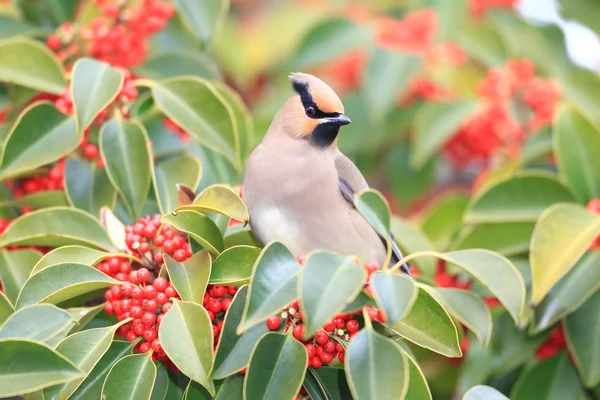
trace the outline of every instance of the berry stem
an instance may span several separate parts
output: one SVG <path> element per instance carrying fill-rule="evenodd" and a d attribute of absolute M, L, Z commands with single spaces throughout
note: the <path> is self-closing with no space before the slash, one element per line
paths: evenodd
<path fill-rule="evenodd" d="M 386 257 L 382 270 L 385 271 L 389 268 L 389 265 L 391 261 L 392 252 L 391 237 L 388 237 L 386 241 L 387 247 Z"/>

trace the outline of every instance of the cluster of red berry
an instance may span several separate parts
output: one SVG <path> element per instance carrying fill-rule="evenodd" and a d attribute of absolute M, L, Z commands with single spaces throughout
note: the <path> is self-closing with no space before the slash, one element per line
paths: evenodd
<path fill-rule="evenodd" d="M 47 38 L 47 46 L 57 52 L 57 56 L 62 60 L 67 62 L 75 59 L 82 55 L 88 55 L 115 66 L 134 67 L 144 62 L 148 52 L 148 41 L 152 35 L 164 28 L 167 22 L 174 14 L 174 8 L 171 2 L 156 0 L 139 0 L 134 2 L 121 0 L 95 0 L 96 6 L 100 7 L 102 15 L 94 19 L 88 24 L 82 27 L 68 23 L 61 25 L 55 34 L 51 35 Z"/>
<path fill-rule="evenodd" d="M 588 202 L 587 206 L 587 210 L 592 213 L 595 214 L 600 214 L 600 199 L 593 199 Z M 600 248 L 600 234 L 592 243 L 590 246 L 590 250 L 595 250 Z"/>
<path fill-rule="evenodd" d="M 104 308 L 107 314 L 116 316 L 118 322 L 129 318 L 133 318 L 132 322 L 127 322 L 118 329 L 117 335 L 124 337 L 129 341 L 133 341 L 140 337 L 143 339 L 134 347 L 134 352 L 146 353 L 150 350 L 154 351 L 151 358 L 163 362 L 166 366 L 176 369 L 163 350 L 158 337 L 159 326 L 165 314 L 172 307 L 172 299 L 180 299 L 175 289 L 165 277 L 158 277 L 151 281 L 151 272 L 145 268 L 141 268 L 132 272 L 127 276 L 128 282 L 122 285 L 111 286 L 105 293 L 106 304 Z M 123 270 L 131 269 L 131 265 L 118 258 L 110 258 L 102 269 L 108 268 L 115 275 L 114 271 L 119 270 L 117 274 L 124 274 Z"/>
<path fill-rule="evenodd" d="M 469 5 L 471 15 L 477 19 L 481 18 L 489 9 L 496 8 L 513 9 L 516 4 L 517 4 L 518 0 L 470 0 Z"/>
<path fill-rule="evenodd" d="M 562 325 L 559 324 L 550 334 L 549 338 L 536 349 L 536 357 L 540 360 L 544 360 L 553 357 L 566 347 L 566 342 Z"/>
<path fill-rule="evenodd" d="M 225 314 L 228 310 L 234 296 L 238 289 L 236 286 L 208 285 L 203 300 L 203 305 L 208 312 L 213 328 L 214 347 L 216 347 L 223 324 Z"/>
<path fill-rule="evenodd" d="M 427 9 L 408 12 L 401 20 L 386 16 L 380 17 L 377 23 L 377 36 L 376 41 L 382 47 L 394 51 L 401 51 L 424 55 L 432 47 L 435 37 L 438 21 L 438 16 L 433 10 Z"/>
<path fill-rule="evenodd" d="M 133 225 L 126 226 L 126 233 L 125 242 L 129 250 L 135 255 L 145 259 L 156 273 L 159 271 L 159 267 L 163 264 L 163 255 L 167 254 L 173 257 L 176 261 L 181 262 L 192 256 L 191 247 L 187 240 L 186 235 L 180 232 L 176 232 L 171 226 L 160 224 L 161 214 L 156 214 L 153 216 L 145 216 L 141 218 Z"/>
<path fill-rule="evenodd" d="M 14 198 L 21 198 L 27 195 L 39 192 L 64 189 L 64 183 L 63 181 L 65 158 L 59 160 L 46 172 L 42 172 L 38 175 L 21 178 L 9 183 Z M 28 211 L 24 208 L 21 213 L 26 214 Z"/>

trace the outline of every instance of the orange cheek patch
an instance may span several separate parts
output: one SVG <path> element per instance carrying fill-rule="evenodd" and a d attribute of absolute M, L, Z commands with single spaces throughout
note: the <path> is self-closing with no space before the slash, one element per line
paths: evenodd
<path fill-rule="evenodd" d="M 310 135 L 319 122 L 319 120 L 307 118 L 307 119 L 303 124 L 303 135 L 307 136 Z"/>

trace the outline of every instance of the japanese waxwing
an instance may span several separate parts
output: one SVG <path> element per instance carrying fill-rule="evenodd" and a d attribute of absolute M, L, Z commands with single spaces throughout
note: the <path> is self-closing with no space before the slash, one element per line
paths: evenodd
<path fill-rule="evenodd" d="M 359 212 L 354 208 L 353 195 L 369 186 L 354 163 L 338 150 L 337 139 L 341 127 L 352 122 L 344 113 L 344 106 L 332 88 L 316 77 L 303 73 L 294 73 L 289 76 L 296 95 L 288 99 L 275 116 L 262 141 L 248 159 L 243 185 L 245 202 L 250 213 L 250 225 L 256 238 L 264 245 L 274 240 L 282 242 L 296 255 L 305 254 L 313 250 L 329 250 L 340 254 L 358 257 L 362 261 L 377 260 L 382 266 L 386 258 L 386 246 L 384 241 Z M 402 254 L 392 239 L 392 263 L 402 260 Z M 409 273 L 409 267 L 405 264 L 401 267 L 404 272 Z"/>

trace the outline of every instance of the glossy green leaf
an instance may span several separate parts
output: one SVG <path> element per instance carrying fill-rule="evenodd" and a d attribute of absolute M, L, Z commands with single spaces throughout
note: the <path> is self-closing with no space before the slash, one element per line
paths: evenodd
<path fill-rule="evenodd" d="M 71 83 L 71 88 L 75 113 L 78 119 L 78 126 L 80 133 L 89 127 L 98 114 L 110 104 L 118 95 L 123 85 L 124 77 L 121 73 L 111 67 L 109 64 L 89 58 L 80 58 L 74 63 L 72 72 Z"/>
<path fill-rule="evenodd" d="M 349 388 L 344 369 L 323 366 L 318 369 L 309 369 L 309 371 L 315 375 L 323 385 L 329 395 L 335 399 L 350 399 L 352 395 Z"/>
<path fill-rule="evenodd" d="M 10 302 L 14 304 L 22 287 L 35 265 L 41 259 L 41 253 L 35 250 L 27 249 L 21 249 L 10 251 L 4 249 L 0 251 L 0 280 L 2 284 L 3 290 Z"/>
<path fill-rule="evenodd" d="M 598 311 L 600 308 L 600 293 L 598 292 L 576 311 L 567 317 L 564 324 L 564 329 L 569 351 L 572 355 L 583 382 L 586 387 L 596 387 L 600 382 L 600 314 Z"/>
<path fill-rule="evenodd" d="M 243 390 L 244 376 L 240 374 L 237 374 L 230 376 L 224 380 L 216 381 L 215 384 L 215 395 L 211 396 L 205 388 L 193 381 L 190 381 L 184 393 L 183 400 L 243 400 Z"/>
<path fill-rule="evenodd" d="M 489 343 L 491 339 L 492 329 L 492 315 L 487 305 L 478 295 L 466 290 L 451 288 L 437 288 L 430 292 L 446 309 L 450 314 L 458 320 L 476 335 L 482 347 L 486 347 Z"/>
<path fill-rule="evenodd" d="M 24 339 L 1 339 L 0 344 L 0 395 L 4 398 L 35 391 L 50 386 L 81 378 L 84 374 L 67 359 L 46 345 L 38 342 Z"/>
<path fill-rule="evenodd" d="M 185 184 L 194 191 L 199 184 L 202 172 L 202 167 L 200 161 L 188 154 L 183 154 L 175 157 L 166 159 L 155 164 L 154 169 L 154 184 L 156 195 L 160 209 L 163 214 L 173 211 L 177 208 L 179 199 L 179 192 L 176 184 Z"/>
<path fill-rule="evenodd" d="M 226 233 L 224 239 L 225 248 L 230 248 L 236 246 L 248 246 L 260 248 L 262 245 L 256 238 L 252 232 L 249 226 L 245 227 L 244 228 L 241 224 L 228 229 Z"/>
<path fill-rule="evenodd" d="M 364 28 L 346 19 L 338 18 L 340 19 L 330 19 L 316 23 L 302 40 L 296 52 L 295 58 L 293 62 L 296 68 L 305 68 L 321 65 L 345 54 L 354 49 L 359 48 L 366 44 L 369 39 L 369 32 Z"/>
<path fill-rule="evenodd" d="M 358 294 L 362 290 L 366 276 L 364 269 L 351 257 L 343 256 L 329 252 L 317 252 L 311 254 L 305 266 L 301 270 L 298 289 L 300 296 L 301 307 L 305 328 L 305 338 L 309 338 L 330 319 L 343 310 Z"/>
<path fill-rule="evenodd" d="M 525 173 L 503 181 L 498 182 L 486 188 L 474 197 L 465 213 L 464 219 L 468 223 L 513 222 L 535 222 L 541 213 L 549 206 L 559 202 L 572 202 L 574 199 L 568 188 L 551 175 L 536 173 Z"/>
<path fill-rule="evenodd" d="M 86 211 L 95 216 L 99 216 L 102 207 L 106 206 L 112 209 L 115 205 L 117 198 L 117 192 L 112 185 L 109 179 L 105 168 L 100 168 L 94 163 L 88 163 L 79 159 L 71 157 L 67 159 L 65 166 L 65 192 L 69 202 L 72 206 Z"/>
<path fill-rule="evenodd" d="M 260 254 L 260 248 L 249 246 L 235 246 L 227 249 L 216 258 L 212 266 L 209 282 L 212 284 L 227 285 L 241 285 L 248 282 L 251 276 L 253 266 Z"/>
<path fill-rule="evenodd" d="M 244 382 L 244 399 L 251 400 L 285 399 L 294 397 L 300 388 L 305 375 L 308 355 L 303 345 L 290 334 L 285 335 L 280 333 L 271 332 L 264 335 L 257 343 L 252 354 Z"/>
<path fill-rule="evenodd" d="M 406 339 L 421 346 L 449 357 L 461 357 L 462 353 L 459 345 L 457 329 L 452 319 L 448 313 L 440 303 L 424 289 L 420 288 L 416 299 L 408 315 L 389 327 Z"/>
<path fill-rule="evenodd" d="M 422 59 L 418 57 L 404 52 L 392 51 L 379 47 L 375 47 L 371 54 L 367 65 L 363 72 L 363 77 L 362 94 L 369 109 L 369 113 L 373 121 L 381 122 L 397 103 L 399 94 L 403 92 L 408 86 L 414 76 L 419 70 L 422 63 Z"/>
<path fill-rule="evenodd" d="M 585 252 L 593 241 L 600 233 L 600 216 L 589 213 L 584 207 L 573 204 L 557 204 L 548 208 L 539 218 L 531 240 L 530 260 L 532 272 L 532 303 L 537 306 L 555 284 L 570 271 L 577 261 Z"/>
<path fill-rule="evenodd" d="M 35 211 L 20 217 L 11 223 L 0 238 L 0 247 L 11 245 L 31 245 L 55 247 L 65 245 L 85 245 L 100 249 L 114 249 L 106 232 L 97 219 L 86 213 L 76 209 L 63 207 L 54 207 Z"/>
<path fill-rule="evenodd" d="M 595 251 L 591 252 L 586 252 L 570 271 L 552 288 L 548 294 L 535 310 L 535 327 L 534 332 L 538 333 L 552 326 L 557 322 L 577 309 L 589 298 L 596 292 L 600 283 L 600 252 Z"/>
<path fill-rule="evenodd" d="M 355 299 L 346 306 L 342 312 L 342 314 L 354 313 L 362 310 L 367 305 L 375 307 L 376 303 L 372 297 L 368 295 L 363 291 L 358 294 Z"/>
<path fill-rule="evenodd" d="M 312 400 L 327 400 L 327 393 L 321 382 L 315 374 L 313 369 L 308 369 L 303 381 L 302 386 L 306 391 Z"/>
<path fill-rule="evenodd" d="M 44 269 L 57 264 L 72 262 L 92 266 L 97 264 L 101 260 L 112 253 L 101 251 L 87 247 L 75 245 L 70 245 L 57 248 L 47 253 L 37 262 L 32 270 L 30 276 Z"/>
<path fill-rule="evenodd" d="M 355 196 L 354 204 L 357 209 L 366 219 L 377 232 L 381 236 L 385 238 L 389 237 L 391 227 L 390 210 L 386 200 L 379 192 L 371 189 L 366 189 Z"/>
<path fill-rule="evenodd" d="M 38 304 L 19 309 L 8 318 L 0 328 L 0 339 L 9 338 L 14 338 L 29 339 L 41 342 L 48 342 L 57 336 L 68 326 L 70 327 L 74 321 L 72 317 L 68 312 L 50 304 Z"/>
<path fill-rule="evenodd" d="M 199 4 L 192 0 L 174 0 L 174 3 L 182 20 L 184 25 L 190 33 L 202 43 L 202 47 L 206 49 L 209 47 L 222 22 L 226 15 L 229 8 L 229 0 L 206 0 Z"/>
<path fill-rule="evenodd" d="M 16 308 L 18 309 L 25 306 L 42 302 L 56 304 L 61 302 L 92 291 L 114 285 L 122 283 L 102 273 L 95 268 L 81 264 L 71 263 L 65 263 L 49 267 L 33 275 L 25 282 L 16 302 Z"/>
<path fill-rule="evenodd" d="M 157 369 L 156 379 L 155 379 L 150 400 L 165 400 L 166 398 L 169 386 L 169 379 L 168 372 L 166 368 L 162 362 L 154 362 Z"/>
<path fill-rule="evenodd" d="M 409 377 L 407 390 L 405 400 L 432 400 L 432 397 L 426 377 L 415 360 L 401 346 L 401 349 L 405 357 L 408 361 Z"/>
<path fill-rule="evenodd" d="M 44 92 L 60 94 L 66 86 L 65 73 L 64 69 L 61 63 L 47 46 L 39 42 L 32 39 L 20 37 L 0 41 L 0 80 L 9 83 L 14 83 Z"/>
<path fill-rule="evenodd" d="M 242 319 L 237 329 L 238 335 L 242 332 L 275 314 L 298 298 L 298 277 L 301 267 L 291 252 L 280 242 L 275 241 L 266 246 L 257 260 L 253 269 L 249 292 Z"/>
<path fill-rule="evenodd" d="M 4 293 L 4 292 L 0 291 L 0 326 L 4 323 L 9 316 L 14 312 L 14 308 L 10 301 Z"/>
<path fill-rule="evenodd" d="M 68 308 L 67 311 L 69 312 L 76 322 L 75 326 L 70 330 L 69 335 L 80 331 L 84 329 L 88 323 L 94 319 L 100 312 L 104 310 L 105 303 L 101 303 L 97 305 L 90 307 L 78 307 Z"/>
<path fill-rule="evenodd" d="M 411 164 L 415 167 L 422 167 L 432 158 L 457 131 L 470 115 L 474 113 L 479 103 L 472 101 L 456 101 L 451 103 L 438 103 L 432 102 L 426 104 L 420 108 L 415 118 L 414 143 L 414 147 L 411 156 Z"/>
<path fill-rule="evenodd" d="M 409 368 L 408 361 L 397 344 L 376 332 L 369 326 L 360 331 L 350 340 L 345 357 L 345 371 L 353 398 L 357 400 L 368 400 L 372 399 L 391 400 L 403 399 L 406 394 L 409 384 Z"/>
<path fill-rule="evenodd" d="M 143 354 L 128 355 L 114 364 L 107 376 L 102 389 L 103 396 L 107 399 L 115 398 L 126 400 L 135 400 L 150 399 L 151 394 L 156 374 L 156 367 L 152 361 L 150 352 Z"/>
<path fill-rule="evenodd" d="M 166 253 L 164 259 L 170 280 L 177 291 L 182 300 L 202 304 L 205 291 L 211 271 L 211 259 L 210 254 L 204 250 L 195 254 L 183 262 L 178 262 Z"/>
<path fill-rule="evenodd" d="M 139 218 L 150 188 L 152 177 L 152 160 L 149 140 L 143 126 L 137 123 L 126 121 L 120 118 L 114 118 L 103 125 L 100 135 L 100 151 L 106 166 L 108 177 L 114 186 L 122 196 L 133 219 Z"/>
<path fill-rule="evenodd" d="M 138 66 L 134 69 L 139 75 L 149 79 L 159 80 L 181 76 L 195 76 L 207 79 L 220 79 L 220 72 L 214 61 L 205 54 L 200 53 L 160 53 L 145 61 L 142 65 Z"/>
<path fill-rule="evenodd" d="M 586 204 L 593 198 L 600 198 L 600 129 L 571 106 L 562 106 L 558 114 L 553 137 L 554 152 L 561 175 L 573 190 L 579 202 Z"/>
<path fill-rule="evenodd" d="M 70 361 L 87 375 L 89 374 L 108 350 L 111 344 L 117 328 L 124 323 L 122 323 L 104 328 L 91 329 L 76 333 L 66 338 L 57 345 L 56 350 Z M 81 379 L 73 380 L 65 384 L 52 386 L 48 388 L 44 389 L 44 399 L 49 400 L 68 399 L 70 395 L 74 393 L 83 382 L 85 378 L 83 376 Z"/>
<path fill-rule="evenodd" d="M 237 335 L 236 329 L 241 319 L 247 297 L 248 290 L 248 286 L 245 285 L 238 290 L 225 316 L 224 322 L 216 351 L 214 366 L 211 376 L 215 379 L 222 379 L 241 370 L 242 368 L 246 367 L 250 359 L 250 356 L 256 342 L 265 334 L 270 331 L 265 324 L 259 324 L 250 328 L 240 335 Z"/>
<path fill-rule="evenodd" d="M 407 221 L 392 216 L 391 226 L 391 230 L 394 235 L 395 240 L 401 250 L 406 254 L 411 254 L 416 252 L 433 250 L 433 245 L 424 233 L 419 228 L 419 227 Z M 434 257 L 428 258 L 423 257 L 415 260 L 414 263 L 421 274 L 432 278 L 436 272 L 436 261 Z"/>
<path fill-rule="evenodd" d="M 184 374 L 200 384 L 213 394 L 215 390 L 213 382 L 209 377 L 213 364 L 213 333 L 212 326 L 206 309 L 201 305 L 189 302 L 184 302 L 175 300 L 172 307 L 165 315 L 159 328 L 159 338 L 166 354 Z"/>
<path fill-rule="evenodd" d="M 215 223 L 207 216 L 195 211 L 185 210 L 165 215 L 162 219 L 162 223 L 171 225 L 181 231 L 188 233 L 190 237 L 200 244 L 211 253 L 218 254 L 224 250 L 223 238 L 219 229 Z"/>
<path fill-rule="evenodd" d="M 28 206 L 35 210 L 43 208 L 65 206 L 69 205 L 66 197 L 63 191 L 59 190 L 47 190 L 49 191 L 44 191 L 32 193 L 5 203 L 0 204 L 0 207 L 7 205 L 11 205 Z"/>
<path fill-rule="evenodd" d="M 235 150 L 239 145 L 237 128 L 234 123 L 234 116 L 230 106 L 224 100 L 212 84 L 202 79 L 193 77 L 176 77 L 162 82 L 152 87 L 152 94 L 157 106 L 171 119 L 180 126 L 202 145 L 225 156 L 233 165 L 238 165 L 238 159 Z"/>
<path fill-rule="evenodd" d="M 77 400 L 100 399 L 102 392 L 102 387 L 106 377 L 114 364 L 125 356 L 131 354 L 133 348 L 136 342 L 117 341 L 113 341 L 106 352 L 93 368 L 69 400 Z"/>
<path fill-rule="evenodd" d="M 219 93 L 231 107 L 234 115 L 238 130 L 239 142 L 239 148 L 237 150 L 243 163 L 246 160 L 247 156 L 254 148 L 254 126 L 251 113 L 239 94 L 229 86 L 222 82 L 218 81 L 212 81 Z"/>
<path fill-rule="evenodd" d="M 375 272 L 371 277 L 371 287 L 373 291 L 373 295 L 378 306 L 383 312 L 386 317 L 386 322 L 393 325 L 407 315 L 419 294 L 413 280 L 408 276 L 384 272 Z"/>
<path fill-rule="evenodd" d="M 442 197 L 433 204 L 426 212 L 420 221 L 420 226 L 422 230 L 431 241 L 436 249 L 445 249 L 454 238 L 462 226 L 462 219 L 463 213 L 468 203 L 469 198 L 462 194 L 450 194 Z"/>
<path fill-rule="evenodd" d="M 483 385 L 477 385 L 468 390 L 463 397 L 462 400 L 507 400 L 509 399 L 496 389 L 492 387 Z"/>
<path fill-rule="evenodd" d="M 28 171 L 55 161 L 76 149 L 79 142 L 75 119 L 67 116 L 60 112 L 50 102 L 38 102 L 29 106 L 23 111 L 13 125 L 5 140 L 0 157 L 0 179 L 18 176 Z"/>
<path fill-rule="evenodd" d="M 560 356 L 554 357 L 541 362 L 522 374 L 512 390 L 510 398 L 516 400 L 529 400 L 533 399 L 556 400 L 580 400 L 584 394 L 576 372 L 571 365 L 566 353 L 562 352 Z"/>
<path fill-rule="evenodd" d="M 44 29 L 32 26 L 22 21 L 7 14 L 0 14 L 0 39 L 8 39 L 12 37 L 19 36 L 32 36 L 44 33 Z"/>
<path fill-rule="evenodd" d="M 201 192 L 194 200 L 192 204 L 177 208 L 177 211 L 182 210 L 192 210 L 200 212 L 214 212 L 222 214 L 239 221 L 246 223 L 249 219 L 248 211 L 245 205 L 237 193 L 227 186 L 221 185 L 212 185 Z"/>
<path fill-rule="evenodd" d="M 451 247 L 453 250 L 463 250 L 477 248 L 485 249 L 496 252 L 508 257 L 527 253 L 529 249 L 530 240 L 535 224 L 534 222 L 514 222 L 510 223 L 493 223 L 468 226 L 461 232 Z"/>

